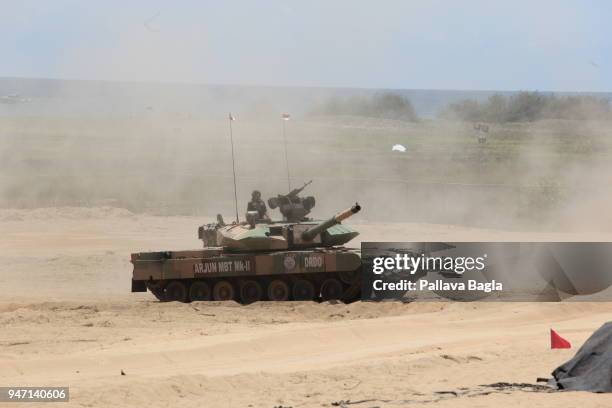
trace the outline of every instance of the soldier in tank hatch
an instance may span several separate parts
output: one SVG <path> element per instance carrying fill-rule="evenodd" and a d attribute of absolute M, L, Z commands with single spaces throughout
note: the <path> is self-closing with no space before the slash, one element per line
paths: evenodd
<path fill-rule="evenodd" d="M 252 198 L 249 202 L 247 206 L 247 212 L 256 211 L 258 214 L 258 220 L 268 220 L 270 219 L 267 213 L 267 208 L 265 202 L 261 198 L 261 192 L 255 189 L 252 193 Z"/>

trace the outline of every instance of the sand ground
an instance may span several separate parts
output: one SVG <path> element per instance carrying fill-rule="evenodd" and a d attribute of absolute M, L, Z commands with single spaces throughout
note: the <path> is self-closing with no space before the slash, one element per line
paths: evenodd
<path fill-rule="evenodd" d="M 131 251 L 197 248 L 196 226 L 208 220 L 191 217 L 162 217 L 134 214 L 115 208 L 58 208 L 50 209 L 0 211 L 0 291 L 0 385 L 70 386 L 71 406 L 104 407 L 112 406 L 283 407 L 465 406 L 610 407 L 612 396 L 583 393 L 550 393 L 529 385 L 571 357 L 576 350 L 548 350 L 548 329 L 555 328 L 578 347 L 598 326 L 612 319 L 612 304 L 606 303 L 424 303 L 410 304 L 388 303 L 323 304 L 307 303 L 261 303 L 245 306 L 229 303 L 157 303 L 149 294 L 129 294 Z M 609 235 L 525 233 L 475 229 L 448 225 L 363 223 L 358 226 L 363 240 L 579 240 L 611 240 Z"/>

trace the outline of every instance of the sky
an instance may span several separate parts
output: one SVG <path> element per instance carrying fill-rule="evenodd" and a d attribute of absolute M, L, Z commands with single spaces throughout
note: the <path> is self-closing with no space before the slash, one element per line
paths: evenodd
<path fill-rule="evenodd" d="M 612 91 L 612 2 L 605 0 L 463 0 L 300 0 L 218 1 L 102 0 L 96 1 L 66 0 L 0 0 L 3 20 L 0 30 L 0 77 L 22 77 L 138 81 L 186 82 L 213 84 L 423 89 L 578 91 Z"/>

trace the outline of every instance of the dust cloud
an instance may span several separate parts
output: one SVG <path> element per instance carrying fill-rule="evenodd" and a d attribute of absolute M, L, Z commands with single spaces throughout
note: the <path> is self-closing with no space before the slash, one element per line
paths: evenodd
<path fill-rule="evenodd" d="M 360 220 L 376 222 L 421 222 L 521 229 L 554 228 L 584 230 L 612 228 L 609 212 L 611 171 L 609 157 L 612 123 L 604 120 L 545 120 L 521 123 L 491 124 L 486 144 L 478 144 L 472 123 L 426 118 L 413 122 L 376 117 L 324 114 L 315 108 L 333 96 L 333 91 L 223 87 L 201 88 L 182 85 L 128 84 L 62 81 L 53 83 L 29 83 L 34 100 L 14 106 L 0 105 L 0 167 L 0 206 L 7 208 L 27 208 L 73 206 L 110 206 L 154 214 L 215 216 L 218 212 L 231 219 L 234 209 L 228 113 L 231 109 L 237 120 L 233 122 L 239 210 L 242 215 L 252 190 L 259 189 L 265 198 L 288 191 L 283 141 L 283 123 L 286 131 L 291 189 L 313 179 L 306 193 L 318 199 L 312 216 L 323 219 L 358 200 L 364 207 Z M 405 153 L 390 151 L 397 142 L 408 147 Z M 280 117 L 283 112 L 293 113 L 291 121 L 283 122 Z M 36 96 L 35 89 L 48 97 Z"/>

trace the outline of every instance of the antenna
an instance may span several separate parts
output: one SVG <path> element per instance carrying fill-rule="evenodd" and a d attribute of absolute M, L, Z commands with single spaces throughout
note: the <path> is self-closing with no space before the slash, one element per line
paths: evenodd
<path fill-rule="evenodd" d="M 232 123 L 235 119 L 230 111 L 228 119 L 229 121 L 230 140 L 231 146 L 232 165 L 233 175 L 233 181 L 234 193 L 235 205 L 236 223 L 239 223 L 237 193 L 236 175 L 235 168 L 234 148 L 233 137 Z"/>
<path fill-rule="evenodd" d="M 290 118 L 290 114 L 284 113 L 281 115 L 283 126 L 282 128 L 283 132 L 284 150 L 285 154 L 286 168 L 287 173 L 288 191 L 291 191 L 290 177 L 290 173 L 288 159 L 287 146 L 286 133 L 286 129 L 285 122 L 287 122 Z"/>

